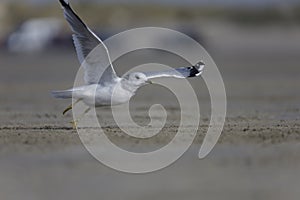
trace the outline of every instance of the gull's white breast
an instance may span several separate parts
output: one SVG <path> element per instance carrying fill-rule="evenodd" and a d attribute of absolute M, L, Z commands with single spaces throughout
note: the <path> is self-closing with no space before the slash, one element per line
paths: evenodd
<path fill-rule="evenodd" d="M 114 105 L 122 104 L 123 103 L 128 102 L 133 95 L 134 93 L 124 89 L 121 85 L 120 83 L 115 83 L 117 84 L 114 84 L 103 86 L 96 84 L 90 85 L 85 87 L 84 91 L 80 95 L 84 103 L 90 106 L 94 106 L 94 102 L 96 107 Z"/>

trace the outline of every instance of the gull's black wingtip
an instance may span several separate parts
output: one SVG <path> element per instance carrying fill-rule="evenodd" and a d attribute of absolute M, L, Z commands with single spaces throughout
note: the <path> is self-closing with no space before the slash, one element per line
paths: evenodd
<path fill-rule="evenodd" d="M 200 61 L 193 66 L 197 68 L 200 70 L 202 70 L 203 69 L 205 65 L 204 61 L 200 60 L 202 61 Z"/>
<path fill-rule="evenodd" d="M 68 0 L 59 0 L 59 1 L 63 7 L 68 7 L 69 5 L 69 4 Z"/>
<path fill-rule="evenodd" d="M 199 62 L 195 64 L 195 65 L 190 68 L 190 72 L 189 77 L 193 77 L 201 75 L 204 67 L 205 65 L 206 64 L 202 61 L 199 61 Z"/>

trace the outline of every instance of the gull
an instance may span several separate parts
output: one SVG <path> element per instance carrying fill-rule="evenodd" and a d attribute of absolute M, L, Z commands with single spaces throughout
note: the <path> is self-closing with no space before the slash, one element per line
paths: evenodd
<path fill-rule="evenodd" d="M 65 109 L 63 114 L 71 110 L 80 100 L 88 106 L 87 110 L 82 114 L 86 114 L 90 109 L 92 107 L 110 106 L 122 104 L 127 102 L 134 96 L 136 91 L 141 87 L 147 84 L 152 84 L 151 79 L 165 77 L 182 78 L 195 77 L 200 76 L 205 65 L 202 60 L 193 66 L 176 68 L 171 70 L 151 72 L 133 72 L 121 77 L 116 74 L 109 56 L 108 49 L 101 40 L 78 16 L 73 10 L 67 0 L 59 0 L 63 9 L 65 18 L 69 24 L 73 32 L 72 37 L 79 61 L 84 66 L 84 79 L 85 85 L 65 90 L 56 91 L 52 91 L 52 95 L 56 98 L 68 99 L 73 97 L 76 101 Z M 93 57 L 88 55 L 93 51 Z"/>

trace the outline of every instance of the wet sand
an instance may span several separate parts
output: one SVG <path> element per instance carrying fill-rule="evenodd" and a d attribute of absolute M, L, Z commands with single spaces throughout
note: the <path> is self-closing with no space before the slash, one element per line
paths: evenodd
<path fill-rule="evenodd" d="M 0 57 L 0 175 L 0 191 L 1 199 L 112 199 L 233 199 L 298 199 L 300 194 L 299 190 L 300 178 L 299 170 L 300 164 L 300 95 L 299 90 L 300 80 L 299 55 L 300 45 L 289 43 L 273 51 L 269 44 L 258 46 L 248 44 L 246 50 L 240 42 L 225 49 L 226 41 L 231 42 L 228 38 L 219 50 L 215 45 L 209 50 L 223 76 L 228 98 L 228 111 L 224 130 L 215 148 L 205 159 L 199 160 L 197 155 L 209 122 L 209 98 L 207 90 L 202 79 L 192 80 L 192 85 L 197 89 L 201 112 L 201 121 L 197 136 L 191 148 L 176 162 L 170 166 L 157 172 L 139 175 L 134 175 L 118 172 L 101 164 L 90 155 L 82 144 L 76 132 L 69 123 L 72 115 L 62 116 L 61 112 L 70 102 L 66 100 L 57 100 L 52 98 L 49 93 L 52 89 L 63 89 L 72 86 L 78 66 L 74 51 L 63 50 L 56 52 L 51 50 L 33 55 L 20 55 L 1 52 Z M 177 129 L 176 125 L 180 111 L 175 103 L 170 101 L 171 94 L 165 93 L 163 89 L 147 87 L 141 89 L 133 100 L 132 111 L 138 122 L 142 124 L 149 122 L 148 110 L 153 102 L 162 102 L 173 116 L 167 119 L 167 124 L 158 136 L 150 140 L 140 141 L 133 140 L 124 135 L 111 119 L 109 109 L 100 109 L 98 114 L 103 121 L 103 126 L 108 136 L 114 141 L 129 148 L 154 145 L 158 147 L 167 143 L 174 135 Z M 157 94 L 157 98 L 149 99 L 149 91 Z M 209 41 L 214 45 L 219 41 Z M 272 44 L 276 44 L 276 35 Z"/>

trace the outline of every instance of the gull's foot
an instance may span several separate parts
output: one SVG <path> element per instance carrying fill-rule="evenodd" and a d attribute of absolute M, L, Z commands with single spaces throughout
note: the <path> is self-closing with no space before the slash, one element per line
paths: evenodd
<path fill-rule="evenodd" d="M 72 125 L 73 129 L 76 129 L 78 121 L 74 121 L 74 120 L 70 122 Z"/>

